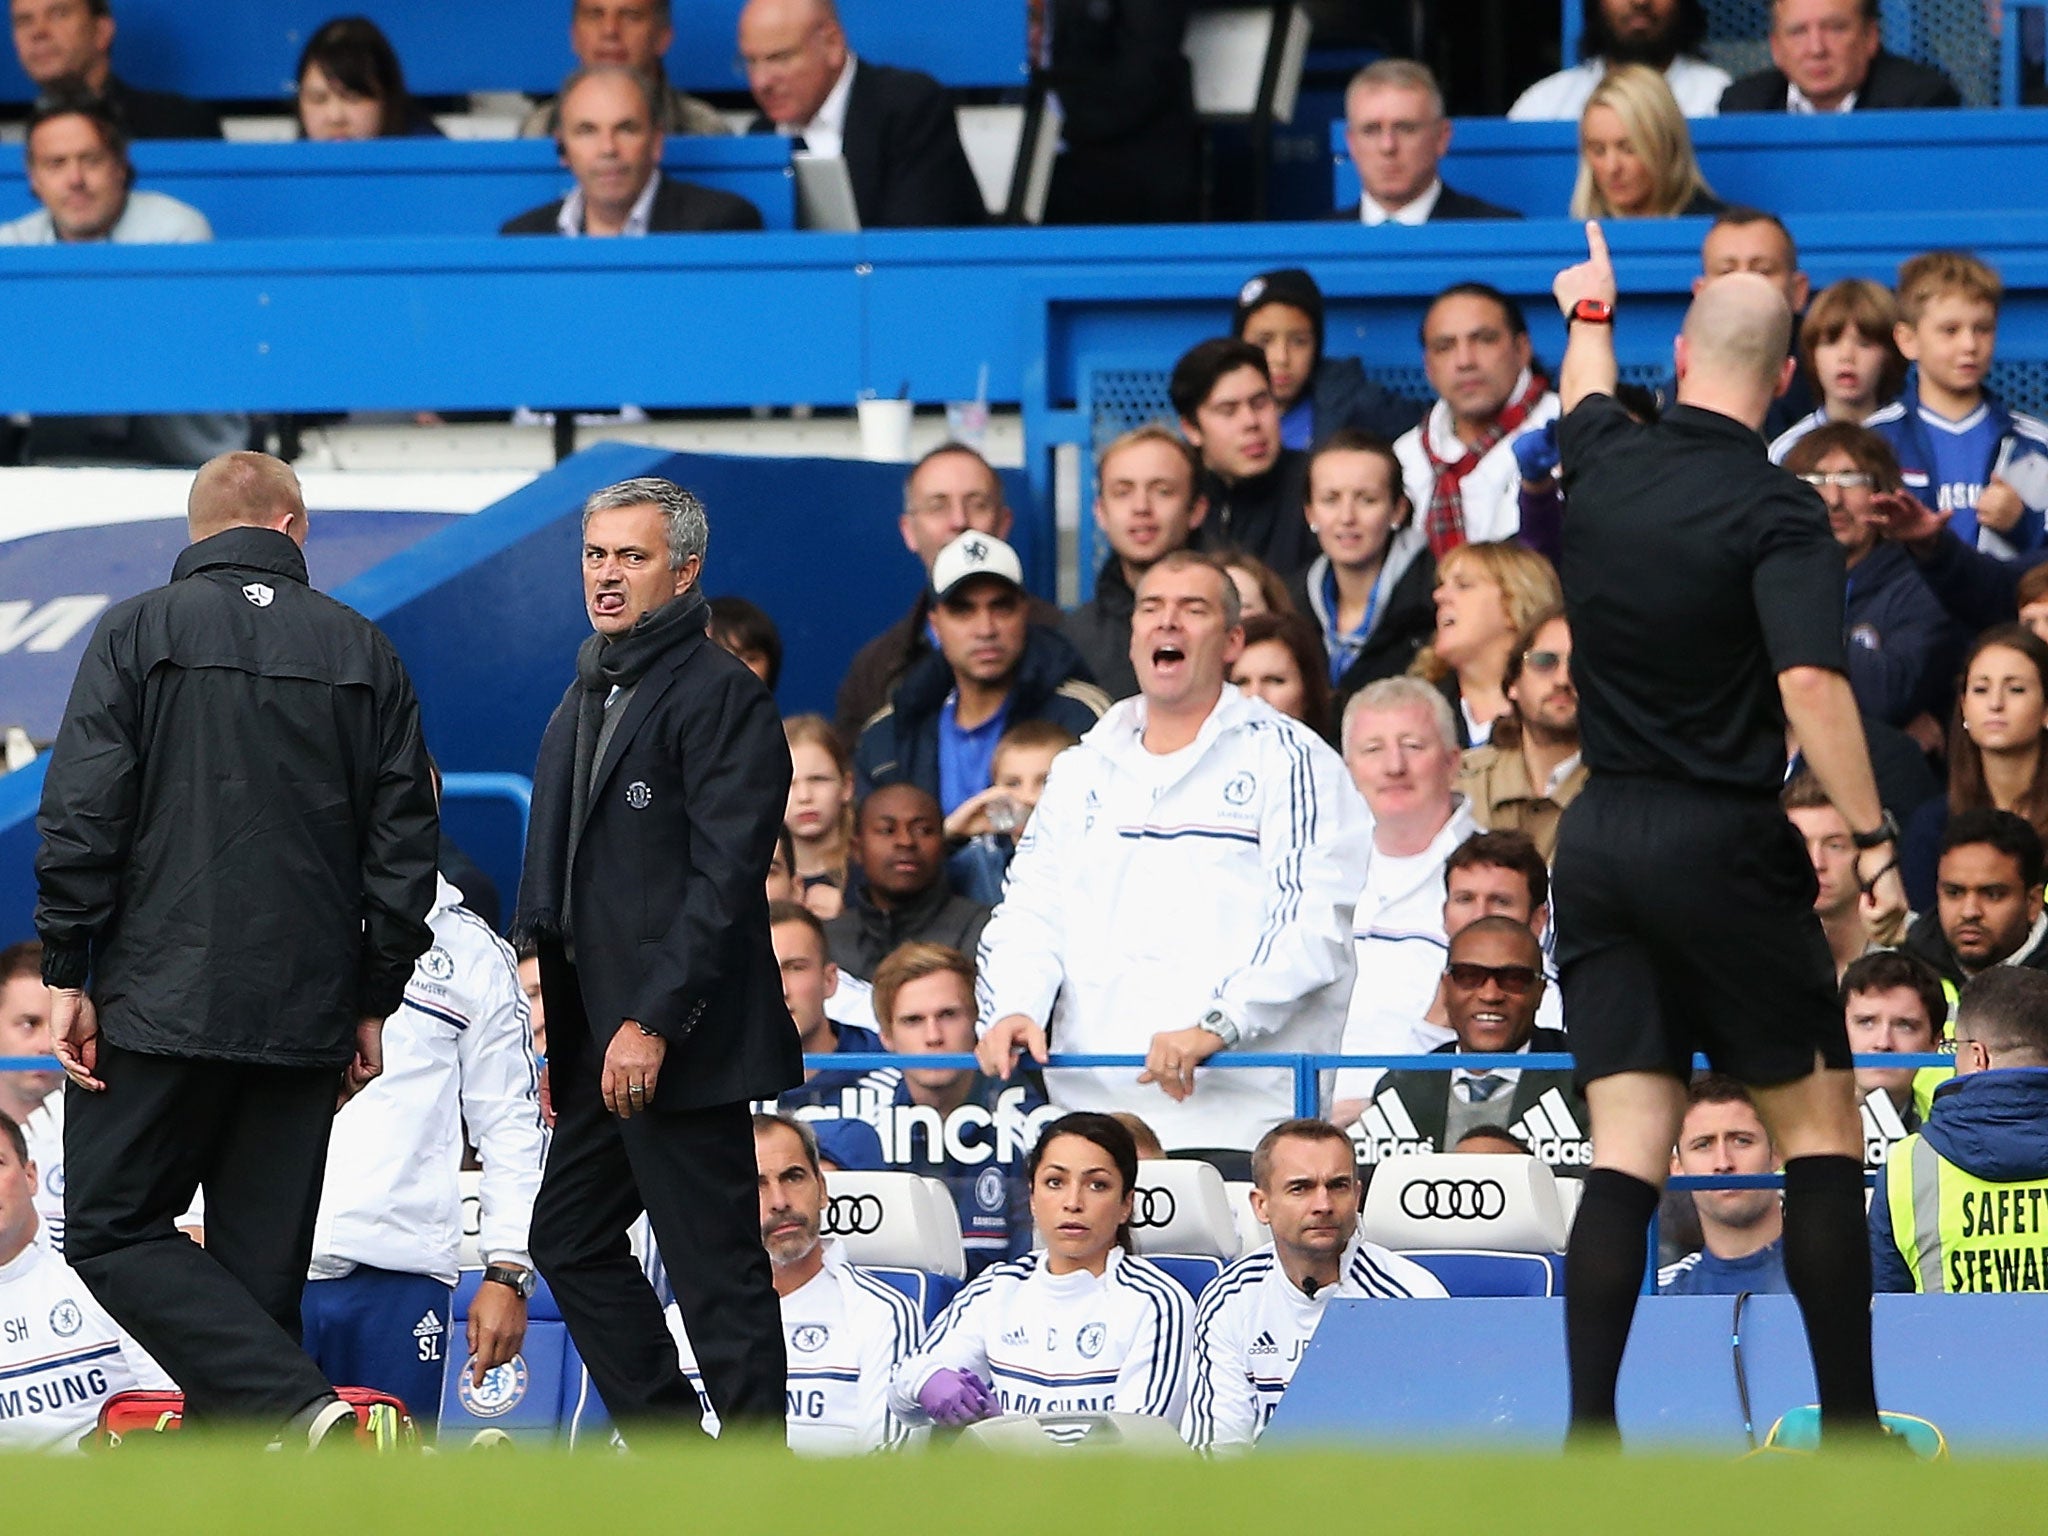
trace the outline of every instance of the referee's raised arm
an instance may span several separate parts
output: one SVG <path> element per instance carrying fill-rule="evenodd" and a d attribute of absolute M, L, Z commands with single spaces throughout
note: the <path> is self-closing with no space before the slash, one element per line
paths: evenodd
<path fill-rule="evenodd" d="M 1589 394 L 1612 394 L 1618 381 L 1618 366 L 1613 345 L 1612 318 L 1618 289 L 1603 232 L 1595 220 L 1585 224 L 1589 255 L 1587 260 L 1558 273 L 1552 289 L 1567 322 L 1568 342 L 1561 366 L 1558 387 L 1561 412 L 1568 413 Z"/>

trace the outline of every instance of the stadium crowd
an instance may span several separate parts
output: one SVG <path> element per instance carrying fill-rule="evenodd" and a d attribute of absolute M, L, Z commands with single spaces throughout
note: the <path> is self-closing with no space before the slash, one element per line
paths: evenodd
<path fill-rule="evenodd" d="M 782 844 L 765 876 L 772 941 L 807 1080 L 755 1115 L 761 1225 L 790 1342 L 789 1433 L 801 1450 L 875 1450 L 1004 1413 L 1130 1412 L 1168 1420 L 1200 1449 L 1250 1444 L 1273 1414 L 1329 1296 L 1442 1297 L 1437 1276 L 1360 1234 L 1366 1185 L 1391 1160 L 1422 1151 L 1533 1158 L 1568 1180 L 1590 1161 L 1587 1109 L 1571 1072 L 1499 1059 L 1569 1050 L 1548 871 L 1561 817 L 1587 781 L 1558 563 L 1570 558 L 1570 465 L 1558 459 L 1559 401 L 1518 302 L 1474 270 L 1436 295 L 1417 340 L 1432 399 L 1410 402 L 1326 346 L 1323 297 L 1308 271 L 1279 267 L 1217 297 L 1218 331 L 1172 363 L 1172 419 L 1128 431 L 1094 455 L 1094 516 L 1109 550 L 1086 603 L 1062 614 L 1026 589 L 1002 478 L 974 448 L 947 442 L 910 468 L 896 533 L 927 579 L 910 612 L 848 653 L 835 712 L 784 721 L 794 771 Z M 1874 1265 L 1885 1290 L 2048 1289 L 2032 1220 L 2048 1175 L 2048 533 L 2048 429 L 1990 391 L 2000 276 L 1968 252 L 1938 251 L 1810 293 L 1791 232 L 1769 212 L 1719 203 L 1690 153 L 1686 115 L 1954 104 L 1953 86 L 1886 51 L 1863 0 L 1774 0 L 1770 70 L 1735 82 L 1697 57 L 1697 7 L 1682 0 L 1593 0 L 1586 61 L 1532 87 L 1512 115 L 1578 118 L 1582 166 L 1570 211 L 1590 218 L 1707 215 L 1697 286 L 1738 270 L 1769 278 L 1797 319 L 1784 392 L 1756 449 L 1799 480 L 1839 546 L 1849 672 L 1916 917 L 1902 934 L 1866 925 L 1854 834 L 1787 741 L 1783 836 L 1804 843 L 1855 1051 L 1956 1051 L 1954 1069 L 1860 1069 Z M 535 1274 L 526 1231 L 552 1116 L 538 978 L 475 911 L 497 900 L 444 860 L 433 938 L 392 1021 L 386 1074 L 338 1116 L 304 1310 L 307 1347 L 331 1377 L 383 1387 L 431 1417 L 452 1352 L 474 1391 L 517 1353 Z M 1 1445 L 75 1444 L 109 1393 L 163 1380 L 64 1263 L 62 1077 L 0 1073 L 0 1319 Z M 981 204 L 934 81 L 853 55 L 826 0 L 749 0 L 737 42 L 763 127 L 847 159 L 865 223 L 972 224 Z M 669 24 L 660 0 L 576 0 L 570 36 L 580 64 L 525 128 L 558 137 L 574 189 L 506 232 L 595 236 L 759 225 L 755 209 L 660 172 L 661 135 L 727 129 L 658 73 Z M 209 132 L 203 108 L 125 86 L 107 70 L 113 23 L 103 0 L 13 0 L 16 49 L 41 88 L 26 147 L 40 212 L 0 229 L 0 242 L 207 239 L 197 212 L 132 185 L 129 138 Z M 1451 132 L 1429 71 L 1389 59 L 1363 69 L 1345 97 L 1363 224 L 1504 216 L 1436 175 Z M 928 1173 L 956 1202 L 969 1281 L 931 1322 L 823 1230 L 833 1175 Z M 1128 1244 L 1142 1148 L 1242 1181 L 1269 1237 L 1195 1295 Z M 1086 109 L 1118 76 L 1078 50 L 1114 47 L 1055 3 L 1049 68 L 1069 107 L 1066 205 L 1095 218 L 1129 155 L 1153 166 L 1193 121 L 1182 89 L 1096 140 Z M 308 42 L 297 103 L 310 139 L 430 132 L 375 26 L 346 18 Z M 1665 1293 L 1786 1290 L 1775 1192 L 1735 1187 L 1684 1201 L 1665 1229 L 1698 1234 L 1659 1274 Z M 1708 1176 L 1771 1172 L 1772 1135 L 1741 1084 L 1709 1074 L 1695 1081 L 1671 1171 Z M 45 1053 L 53 957 L 32 939 L 0 952 L 0 1056 Z M 1320 1118 L 1297 1118 L 1291 1072 L 1217 1066 L 1230 1052 L 1487 1057 L 1479 1065 L 1329 1073 Z M 712 600 L 711 635 L 774 687 L 784 645 L 764 609 L 738 595 Z M 483 1283 L 456 1345 L 461 1170 L 480 1163 Z M 1052 1053 L 1143 1057 L 1143 1067 L 1051 1066 Z M 1651 419 L 1670 392 L 1629 389 L 1622 404 Z M 671 1307 L 671 1331 L 691 1366 L 690 1320 Z"/>

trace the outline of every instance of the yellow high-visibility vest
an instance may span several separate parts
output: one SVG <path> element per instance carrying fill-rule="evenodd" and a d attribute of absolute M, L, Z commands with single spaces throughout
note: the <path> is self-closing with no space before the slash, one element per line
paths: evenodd
<path fill-rule="evenodd" d="M 2002 1183 L 1977 1178 L 1943 1157 L 1917 1132 L 1893 1146 L 1884 1169 L 1884 1193 L 1892 1223 L 1892 1235 L 1912 1275 L 1916 1292 L 1926 1293 L 2048 1292 L 2048 1179 Z"/>

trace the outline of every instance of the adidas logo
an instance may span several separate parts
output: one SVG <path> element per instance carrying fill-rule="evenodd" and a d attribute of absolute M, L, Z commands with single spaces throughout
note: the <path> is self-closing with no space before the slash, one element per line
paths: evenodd
<path fill-rule="evenodd" d="M 1353 1133 L 1358 1159 L 1362 1163 L 1373 1163 L 1397 1155 L 1435 1152 L 1434 1139 L 1422 1136 L 1396 1090 L 1390 1092 L 1370 1102 L 1362 1114 Z"/>
<path fill-rule="evenodd" d="M 1551 1087 L 1509 1129 L 1510 1133 L 1526 1143 L 1537 1158 L 1549 1165 L 1584 1165 L 1590 1162 L 1591 1150 L 1586 1131 L 1579 1124 L 1563 1094 L 1557 1087 Z"/>
<path fill-rule="evenodd" d="M 444 1330 L 444 1326 L 439 1317 L 430 1311 L 421 1318 L 412 1331 L 416 1340 L 441 1336 Z"/>
<path fill-rule="evenodd" d="M 1001 1337 L 1001 1341 L 1004 1345 L 1014 1347 L 1026 1347 L 1028 1343 L 1026 1331 L 1021 1325 L 1006 1331 Z"/>
<path fill-rule="evenodd" d="M 1910 1133 L 1886 1089 L 1874 1089 L 1862 1102 L 1860 1109 L 1864 1143 L 1866 1168 L 1880 1168 L 1887 1159 L 1893 1145 Z"/>
<path fill-rule="evenodd" d="M 1277 1343 L 1269 1331 L 1262 1331 L 1247 1351 L 1248 1355 L 1273 1355 L 1279 1352 Z"/>

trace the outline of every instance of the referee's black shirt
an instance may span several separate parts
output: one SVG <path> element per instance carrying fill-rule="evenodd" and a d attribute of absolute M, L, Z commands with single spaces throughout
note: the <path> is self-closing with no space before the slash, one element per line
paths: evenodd
<path fill-rule="evenodd" d="M 1679 404 L 1652 426 L 1634 422 L 1610 394 L 1584 398 L 1560 423 L 1559 442 L 1567 500 L 1561 576 L 1571 627 L 1583 758 L 1594 774 L 1652 776 L 1773 795 L 1785 773 L 1785 722 L 1775 676 L 1796 665 L 1846 671 L 1843 632 L 1845 569 L 1819 494 L 1770 462 L 1760 434 L 1725 415 Z"/>

